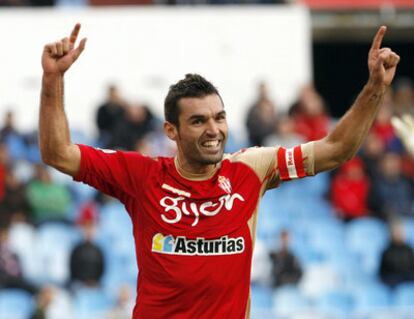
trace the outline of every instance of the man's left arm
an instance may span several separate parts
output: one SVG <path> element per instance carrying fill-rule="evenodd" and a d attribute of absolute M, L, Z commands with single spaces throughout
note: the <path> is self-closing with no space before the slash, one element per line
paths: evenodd
<path fill-rule="evenodd" d="M 385 25 L 379 28 L 379 29 L 373 41 L 368 57 L 369 78 L 367 83 L 352 106 L 347 112 L 339 121 L 333 131 L 324 138 L 315 142 L 314 147 L 315 173 L 333 169 L 339 166 L 353 157 L 361 145 L 373 123 L 376 117 L 378 110 L 382 103 L 384 95 L 393 80 L 400 57 L 389 48 L 380 48 L 386 29 Z"/>

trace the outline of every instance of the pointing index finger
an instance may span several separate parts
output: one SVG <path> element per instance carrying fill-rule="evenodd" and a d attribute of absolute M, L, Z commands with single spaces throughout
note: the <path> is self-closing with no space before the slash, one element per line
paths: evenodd
<path fill-rule="evenodd" d="M 69 40 L 71 48 L 73 48 L 75 44 L 81 27 L 80 23 L 77 23 L 74 27 L 71 33 Z"/>
<path fill-rule="evenodd" d="M 385 33 L 387 29 L 387 27 L 385 26 L 381 26 L 378 30 L 376 34 L 372 43 L 371 50 L 375 50 L 380 49 L 383 38 Z"/>

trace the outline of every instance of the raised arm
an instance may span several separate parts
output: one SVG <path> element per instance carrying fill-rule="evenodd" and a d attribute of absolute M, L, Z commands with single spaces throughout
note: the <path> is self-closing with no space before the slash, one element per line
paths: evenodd
<path fill-rule="evenodd" d="M 84 50 L 86 39 L 82 39 L 77 47 L 75 46 L 80 29 L 80 24 L 76 24 L 69 38 L 66 37 L 59 41 L 45 45 L 42 56 L 42 63 L 43 73 L 40 105 L 39 126 L 39 146 L 43 162 L 59 170 L 64 173 L 75 176 L 79 170 L 80 164 L 80 151 L 78 147 L 71 142 L 68 124 L 64 109 L 63 97 L 64 95 L 64 74 L 77 59 Z"/>
<path fill-rule="evenodd" d="M 386 31 L 386 27 L 381 25 L 374 39 L 368 57 L 369 79 L 352 106 L 347 112 L 339 121 L 333 131 L 324 138 L 315 142 L 315 172 L 319 172 L 329 170 L 337 167 L 354 156 L 365 138 L 375 119 L 378 110 L 382 103 L 385 92 L 392 82 L 400 57 L 389 48 L 381 48 L 382 40 Z"/>

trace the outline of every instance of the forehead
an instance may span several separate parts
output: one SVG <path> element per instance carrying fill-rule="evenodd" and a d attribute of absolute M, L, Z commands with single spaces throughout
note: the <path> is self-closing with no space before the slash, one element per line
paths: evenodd
<path fill-rule="evenodd" d="M 216 94 L 212 94 L 202 97 L 191 97 L 183 98 L 179 100 L 180 114 L 180 118 L 187 119 L 194 115 L 213 116 L 223 111 L 224 107 L 220 97 Z"/>

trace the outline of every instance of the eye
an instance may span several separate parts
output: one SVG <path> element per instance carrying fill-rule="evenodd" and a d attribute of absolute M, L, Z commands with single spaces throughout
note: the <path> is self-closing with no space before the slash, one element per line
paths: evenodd
<path fill-rule="evenodd" d="M 219 114 L 216 118 L 216 120 L 222 122 L 220 121 L 224 121 L 226 118 L 226 114 Z"/>
<path fill-rule="evenodd" d="M 192 121 L 192 124 L 195 125 L 199 125 L 203 124 L 203 120 L 201 119 L 196 119 Z"/>

